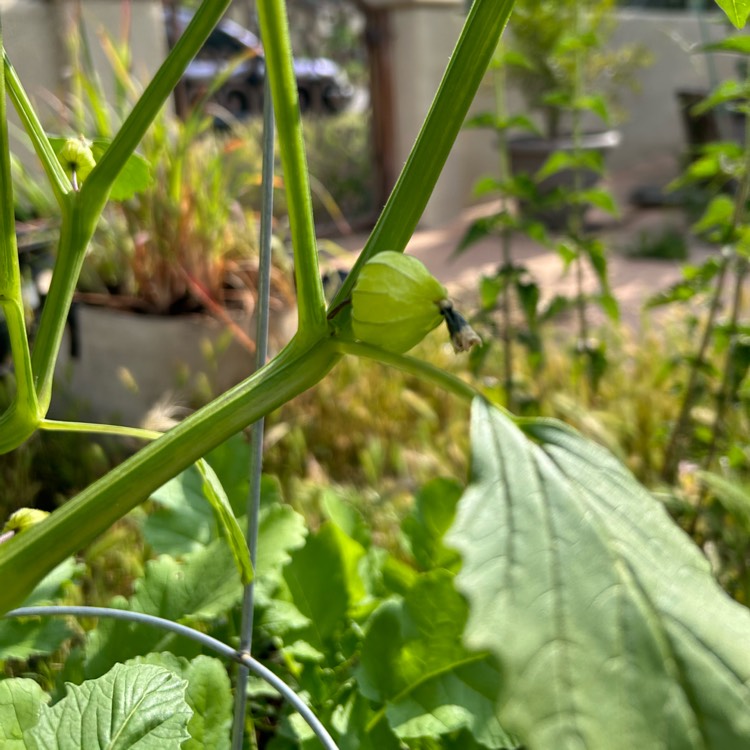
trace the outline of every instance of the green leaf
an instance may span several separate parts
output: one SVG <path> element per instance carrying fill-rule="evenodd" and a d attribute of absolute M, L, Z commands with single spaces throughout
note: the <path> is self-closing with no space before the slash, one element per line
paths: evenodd
<path fill-rule="evenodd" d="M 256 567 L 256 595 L 260 601 L 272 595 L 282 581 L 282 569 L 290 561 L 292 552 L 304 546 L 307 533 L 305 518 L 288 506 L 278 505 L 271 505 L 262 508 L 260 513 Z"/>
<path fill-rule="evenodd" d="M 395 252 L 387 251 L 378 254 L 363 267 L 352 295 L 352 321 L 354 333 L 359 340 L 396 352 L 404 352 L 416 345 L 443 320 L 438 303 L 448 297 L 447 290 L 435 279 L 418 259 Z"/>
<path fill-rule="evenodd" d="M 609 453 L 559 423 L 545 420 L 524 421 L 524 429 L 542 444 L 531 443 L 504 413 L 477 399 L 472 414 L 472 477 L 448 540 L 461 552 L 464 563 L 456 583 L 469 601 L 470 613 L 465 638 L 471 648 L 489 649 L 500 660 L 503 682 L 499 705 L 501 722 L 535 750 L 562 750 L 585 747 L 619 750 L 662 746 L 702 749 L 741 750 L 750 746 L 750 652 L 744 647 L 750 637 L 750 612 L 728 598 L 712 578 L 707 560 L 668 517 L 664 509 Z"/>
<path fill-rule="evenodd" d="M 450 550 L 444 546 L 442 539 L 454 520 L 456 506 L 462 492 L 462 487 L 457 481 L 444 478 L 437 478 L 424 485 L 416 496 L 412 513 L 404 519 L 401 528 L 409 543 L 410 550 L 419 567 L 425 571 L 440 568 L 452 570 L 458 567 L 459 559 L 454 550 Z"/>
<path fill-rule="evenodd" d="M 589 170 L 601 174 L 603 170 L 603 155 L 596 151 L 557 151 L 551 154 L 535 175 L 535 180 L 540 181 L 565 170 Z"/>
<path fill-rule="evenodd" d="M 735 27 L 739 29 L 745 26 L 750 10 L 750 0 L 716 0 L 717 3 L 727 16 L 730 21 Z"/>
<path fill-rule="evenodd" d="M 619 210 L 613 195 L 609 191 L 599 188 L 593 188 L 591 189 L 583 190 L 578 193 L 578 202 L 592 205 L 615 217 L 619 216 Z"/>
<path fill-rule="evenodd" d="M 474 244 L 491 236 L 496 236 L 498 229 L 502 226 L 498 216 L 493 215 L 478 218 L 471 223 L 465 232 L 454 252 L 454 255 L 458 255 Z"/>
<path fill-rule="evenodd" d="M 599 94 L 587 95 L 579 97 L 573 101 L 573 108 L 580 111 L 591 112 L 595 114 L 606 123 L 610 123 L 611 119 L 608 105 L 605 97 Z"/>
<path fill-rule="evenodd" d="M 747 92 L 747 86 L 743 83 L 734 79 L 729 79 L 723 81 L 711 91 L 710 95 L 690 108 L 690 114 L 695 115 L 700 115 L 704 114 L 718 106 L 728 102 L 746 98 Z"/>
<path fill-rule="evenodd" d="M 37 724 L 43 705 L 49 700 L 48 696 L 33 679 L 13 678 L 0 681 L 0 746 L 5 750 L 29 750 L 30 745 L 25 742 L 24 735 Z"/>
<path fill-rule="evenodd" d="M 146 564 L 144 577 L 136 582 L 135 593 L 129 601 L 115 599 L 111 605 L 189 623 L 209 621 L 223 614 L 241 600 L 242 589 L 232 556 L 223 539 L 218 539 L 204 549 L 179 562 L 168 556 L 163 556 Z M 91 631 L 86 647 L 85 673 L 87 677 L 98 677 L 115 663 L 156 650 L 167 649 L 188 656 L 195 656 L 198 646 L 173 634 L 166 634 L 150 626 L 117 620 L 106 619 L 100 622 L 95 630 Z"/>
<path fill-rule="evenodd" d="M 31 656 L 54 653 L 74 632 L 65 620 L 60 618 L 41 617 L 0 619 L 0 659 L 27 659 Z M 69 558 L 54 569 L 42 580 L 24 602 L 23 606 L 35 606 L 52 603 L 61 595 L 63 586 L 70 583 L 84 570 L 84 566 L 76 562 L 74 558 Z"/>
<path fill-rule="evenodd" d="M 717 42 L 701 45 L 699 49 L 702 51 L 719 51 L 737 53 L 745 55 L 750 55 L 750 37 L 744 35 L 735 35 L 727 37 Z"/>
<path fill-rule="evenodd" d="M 150 513 L 143 524 L 143 531 L 146 542 L 159 554 L 183 555 L 204 548 L 215 536 L 215 520 L 211 506 L 206 501 L 203 494 L 203 479 L 194 464 L 164 485 L 151 496 L 151 500 L 158 506 Z"/>
<path fill-rule="evenodd" d="M 500 726 L 496 717 L 496 703 L 500 679 L 496 666 L 486 655 L 469 652 L 460 641 L 467 614 L 467 604 L 453 587 L 451 573 L 440 570 L 422 575 L 401 602 L 390 601 L 383 604 L 371 618 L 362 648 L 361 661 L 357 676 L 362 694 L 370 700 L 385 704 L 385 712 L 392 730 L 402 739 L 439 736 L 467 727 L 488 748 L 515 747 L 515 743 Z"/>
<path fill-rule="evenodd" d="M 703 471 L 698 473 L 698 477 L 711 491 L 718 501 L 724 508 L 740 525 L 746 533 L 750 533 L 750 486 L 741 484 L 718 474 Z"/>
<path fill-rule="evenodd" d="M 185 697 L 188 707 L 193 711 L 187 727 L 191 738 L 181 745 L 182 750 L 228 750 L 230 746 L 230 729 L 232 721 L 232 694 L 230 681 L 225 666 L 220 659 L 201 655 L 190 661 L 182 657 L 177 657 L 170 653 L 151 654 L 132 660 L 130 664 L 149 664 L 165 668 L 188 683 Z"/>
<path fill-rule="evenodd" d="M 283 575 L 292 596 L 292 601 L 301 614 L 312 622 L 305 639 L 314 647 L 324 651 L 345 624 L 349 610 L 365 596 L 365 590 L 356 567 L 364 555 L 363 548 L 344 534 L 337 526 L 329 522 L 323 526 L 317 534 L 309 536 L 304 547 L 293 552 L 290 563 L 284 568 Z"/>
<path fill-rule="evenodd" d="M 75 633 L 64 619 L 52 617 L 22 617 L 0 621 L 0 659 L 27 659 L 33 656 L 54 653 L 69 638 Z"/>
<path fill-rule="evenodd" d="M 150 497 L 160 507 L 144 521 L 144 536 L 155 551 L 176 554 L 185 554 L 203 548 L 214 536 L 214 520 L 225 535 L 244 584 L 252 579 L 252 568 L 243 532 L 234 515 L 233 509 L 216 473 L 207 461 L 202 460 L 170 481 Z"/>
<path fill-rule="evenodd" d="M 244 534 L 237 521 L 225 492 L 215 472 L 205 460 L 199 460 L 196 465 L 203 479 L 203 489 L 204 495 L 211 505 L 219 526 L 225 537 L 240 575 L 242 584 L 246 585 L 253 579 L 253 573 L 248 546 Z"/>
<path fill-rule="evenodd" d="M 692 226 L 692 230 L 696 233 L 701 234 L 717 228 L 729 228 L 732 224 L 732 218 L 735 212 L 734 200 L 725 195 L 718 195 L 712 199 L 709 203 L 700 219 Z"/>
<path fill-rule="evenodd" d="M 683 269 L 684 279 L 678 282 L 648 299 L 645 305 L 647 309 L 677 302 L 687 302 L 697 295 L 709 289 L 712 281 L 720 271 L 721 261 L 715 257 L 711 257 L 699 267 L 695 268 L 687 267 Z"/>
<path fill-rule="evenodd" d="M 26 733 L 29 739 L 45 750 L 80 750 L 84 748 L 106 747 L 112 750 L 124 750 L 133 747 L 143 750 L 178 750 L 189 736 L 186 728 L 191 712 L 185 700 L 185 691 L 187 683 L 163 668 L 149 665 L 129 666 L 117 664 L 104 676 L 77 686 L 68 684 L 66 697 L 52 707 L 43 706 L 38 723 Z"/>

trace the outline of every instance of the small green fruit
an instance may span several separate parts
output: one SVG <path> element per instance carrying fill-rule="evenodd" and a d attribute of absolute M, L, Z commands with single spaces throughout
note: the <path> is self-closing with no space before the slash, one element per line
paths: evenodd
<path fill-rule="evenodd" d="M 440 303 L 448 297 L 447 290 L 434 278 L 420 261 L 413 257 L 386 250 L 376 255 L 363 266 L 352 294 L 352 323 L 355 336 L 361 341 L 395 352 L 402 353 L 412 348 L 442 321 Z"/>
<path fill-rule="evenodd" d="M 44 520 L 50 514 L 42 510 L 24 507 L 17 510 L 9 517 L 2 529 L 2 532 L 12 532 L 19 533 Z"/>
<path fill-rule="evenodd" d="M 67 174 L 68 174 L 79 184 L 88 176 L 93 169 L 96 163 L 90 144 L 85 138 L 81 137 L 67 139 L 58 153 L 58 157 Z"/>

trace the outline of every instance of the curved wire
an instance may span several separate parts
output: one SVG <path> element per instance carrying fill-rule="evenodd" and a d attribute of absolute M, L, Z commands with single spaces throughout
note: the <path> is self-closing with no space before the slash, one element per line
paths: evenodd
<path fill-rule="evenodd" d="M 337 746 L 328 732 L 306 703 L 287 685 L 276 675 L 250 655 L 233 649 L 217 639 L 186 626 L 157 616 L 142 613 L 110 608 L 83 606 L 35 606 L 19 608 L 5 613 L 4 617 L 61 616 L 66 615 L 78 617 L 101 617 L 123 620 L 152 626 L 176 633 L 190 639 L 228 659 L 235 661 L 246 667 L 277 690 L 304 719 L 326 750 L 338 750 Z"/>

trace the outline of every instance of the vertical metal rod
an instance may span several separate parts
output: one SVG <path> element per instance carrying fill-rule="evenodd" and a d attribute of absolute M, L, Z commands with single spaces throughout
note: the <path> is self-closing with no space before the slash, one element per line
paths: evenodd
<path fill-rule="evenodd" d="M 264 87 L 263 124 L 263 153 L 258 292 L 256 344 L 256 368 L 263 366 L 267 357 L 270 290 L 273 206 L 274 156 L 275 130 L 272 97 L 267 76 Z M 264 429 L 264 419 L 253 423 L 251 430 L 250 487 L 248 502 L 248 524 L 246 534 L 247 543 L 254 569 L 257 556 L 258 523 L 260 503 Z M 239 665 L 234 706 L 232 738 L 232 750 L 242 750 L 243 745 L 246 707 L 246 696 L 249 671 L 245 665 Z M 254 585 L 252 581 L 244 590 L 240 645 L 239 652 L 251 654 L 254 607 Z"/>

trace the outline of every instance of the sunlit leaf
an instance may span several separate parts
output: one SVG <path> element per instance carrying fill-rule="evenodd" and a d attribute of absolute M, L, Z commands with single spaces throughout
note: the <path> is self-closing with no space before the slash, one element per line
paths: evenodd
<path fill-rule="evenodd" d="M 80 750 L 84 748 L 104 747 L 119 750 L 134 747 L 144 750 L 178 750 L 189 737 L 186 726 L 192 712 L 185 701 L 186 683 L 164 668 L 149 665 L 129 666 L 117 664 L 106 675 L 78 686 L 68 684 L 66 697 L 51 707 L 43 706 L 37 724 L 27 732 L 27 737 L 41 750 Z"/>
<path fill-rule="evenodd" d="M 182 657 L 177 657 L 169 653 L 157 653 L 134 659 L 129 664 L 149 664 L 165 668 L 188 683 L 184 699 L 193 713 L 187 725 L 190 738 L 181 745 L 182 750 L 228 750 L 230 746 L 230 730 L 232 718 L 232 693 L 230 681 L 225 666 L 219 659 L 201 655 L 190 661 Z"/>
<path fill-rule="evenodd" d="M 630 750 L 661 745 L 690 749 L 743 750 L 750 742 L 750 652 L 744 647 L 750 637 L 750 611 L 728 598 L 713 579 L 705 557 L 668 517 L 662 506 L 607 452 L 556 421 L 532 420 L 523 423 L 524 430 L 542 444 L 532 443 L 503 412 L 477 399 L 472 413 L 472 477 L 448 540 L 463 554 L 463 567 L 457 582 L 471 609 L 465 637 L 470 648 L 489 649 L 499 659 L 503 681 L 499 704 L 501 722 L 534 750 L 561 750 L 584 747 Z"/>
<path fill-rule="evenodd" d="M 35 680 L 22 678 L 13 678 L 0 681 L 0 746 L 5 750 L 29 750 L 30 745 L 24 739 L 25 733 L 37 724 L 43 705 L 50 699 Z"/>
<path fill-rule="evenodd" d="M 725 13 L 732 24 L 739 29 L 745 26 L 750 10 L 750 0 L 716 0 L 717 4 Z"/>
<path fill-rule="evenodd" d="M 489 748 L 513 748 L 517 745 L 502 728 L 496 717 L 496 700 L 500 677 L 493 662 L 485 656 L 467 651 L 460 640 L 467 613 L 466 603 L 453 587 L 451 574 L 446 571 L 434 571 L 420 577 L 402 602 L 385 602 L 371 618 L 363 646 L 358 681 L 363 695 L 372 701 L 385 704 L 385 712 L 392 729 L 400 738 L 436 737 L 467 727 L 481 743 Z"/>

